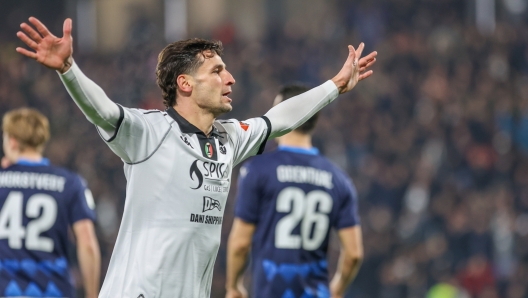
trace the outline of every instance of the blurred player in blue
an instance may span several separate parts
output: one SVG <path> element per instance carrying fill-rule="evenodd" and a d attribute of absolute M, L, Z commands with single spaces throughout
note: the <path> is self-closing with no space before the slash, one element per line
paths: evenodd
<path fill-rule="evenodd" d="M 100 281 L 100 252 L 94 229 L 94 205 L 92 196 L 85 183 L 78 175 L 61 168 L 50 165 L 48 160 L 42 156 L 43 149 L 50 136 L 48 119 L 36 110 L 24 108 L 6 112 L 2 121 L 4 157 L 0 171 L 0 297 L 76 297 L 68 262 L 69 240 L 68 235 L 71 227 L 76 240 L 77 255 L 84 284 L 86 298 L 97 297 Z"/>
<path fill-rule="evenodd" d="M 235 211 L 235 218 L 228 242 L 227 262 L 226 297 L 230 298 L 247 297 L 247 293 L 242 284 L 242 275 L 248 254 L 251 249 L 252 283 L 252 298 L 276 298 L 342 297 L 359 269 L 363 255 L 362 237 L 357 208 L 357 197 L 356 190 L 347 176 L 327 159 L 319 154 L 318 150 L 312 146 L 311 135 L 319 114 L 315 114 L 312 118 L 295 130 L 277 139 L 280 147 L 274 152 L 255 157 L 242 166 L 240 173 Z M 329 280 L 327 268 L 327 253 L 331 228 L 336 229 L 342 246 L 337 271 L 329 287 Z M 308 90 L 305 86 L 290 85 L 284 87 L 275 100 L 274 105 Z"/>

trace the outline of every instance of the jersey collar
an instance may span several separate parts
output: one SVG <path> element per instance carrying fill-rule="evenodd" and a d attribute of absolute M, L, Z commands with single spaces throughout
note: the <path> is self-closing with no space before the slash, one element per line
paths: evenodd
<path fill-rule="evenodd" d="M 182 117 L 173 107 L 169 107 L 166 111 L 168 114 L 170 116 L 177 122 L 180 128 L 181 132 L 186 133 L 193 133 L 205 135 L 202 131 Z M 214 125 L 211 132 L 211 136 L 221 137 L 221 136 L 216 127 Z"/>
<path fill-rule="evenodd" d="M 278 148 L 279 151 L 284 151 L 296 153 L 311 155 L 319 155 L 319 151 L 317 148 L 313 147 L 309 149 L 298 147 L 289 146 L 279 145 Z"/>
<path fill-rule="evenodd" d="M 22 158 L 19 158 L 16 163 L 17 165 L 32 166 L 46 166 L 50 165 L 50 163 L 49 159 L 45 158 L 43 158 L 39 161 L 30 160 Z"/>

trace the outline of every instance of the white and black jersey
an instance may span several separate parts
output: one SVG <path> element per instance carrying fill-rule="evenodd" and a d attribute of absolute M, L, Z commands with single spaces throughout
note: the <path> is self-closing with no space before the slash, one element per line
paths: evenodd
<path fill-rule="evenodd" d="M 266 117 L 254 118 L 240 122 L 236 120 L 216 120 L 209 137 L 170 108 L 166 111 L 120 108 L 122 116 L 116 135 L 110 136 L 100 129 L 102 136 L 114 152 L 125 162 L 124 169 L 127 181 L 127 192 L 124 214 L 106 278 L 101 291 L 101 297 L 193 297 L 209 297 L 214 265 L 221 238 L 221 227 L 227 197 L 229 192 L 232 168 L 246 158 L 262 150 L 270 132 L 270 124 Z"/>
<path fill-rule="evenodd" d="M 245 159 L 262 151 L 267 139 L 285 134 L 297 127 L 338 96 L 336 85 L 331 80 L 274 107 L 264 116 L 243 121 L 234 120 L 216 120 L 208 137 L 182 117 L 171 107 L 167 111 L 130 109 L 119 106 L 110 100 L 101 88 L 85 76 L 74 61 L 69 70 L 60 77 L 69 93 L 89 121 L 95 124 L 108 145 L 125 162 L 124 169 L 127 181 L 125 209 L 118 236 L 100 295 L 103 298 L 209 298 L 214 264 L 221 237 L 221 226 L 233 167 Z"/>

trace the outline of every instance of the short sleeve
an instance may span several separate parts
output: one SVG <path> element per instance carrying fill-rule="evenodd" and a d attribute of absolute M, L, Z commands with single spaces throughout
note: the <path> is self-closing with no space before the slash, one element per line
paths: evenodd
<path fill-rule="evenodd" d="M 261 116 L 263 117 L 254 118 L 243 121 L 232 120 L 235 124 L 234 129 L 230 132 L 235 134 L 234 141 L 235 139 L 235 151 L 233 159 L 235 166 L 249 157 L 263 152 L 266 143 L 271 131 L 271 124 L 266 116 Z"/>
<path fill-rule="evenodd" d="M 69 220 L 69 224 L 72 225 L 76 222 L 80 220 L 86 219 L 95 220 L 95 210 L 94 212 L 95 205 L 93 197 L 90 190 L 87 186 L 85 180 L 79 177 L 80 176 L 75 175 L 72 182 L 72 193 L 69 199 L 68 214 Z"/>
<path fill-rule="evenodd" d="M 340 197 L 339 207 L 337 211 L 337 216 L 336 220 L 334 224 L 334 228 L 338 230 L 340 229 L 358 225 L 360 224 L 360 220 L 358 212 L 358 203 L 357 192 L 355 187 L 351 181 L 347 178 L 343 177 L 340 184 L 342 191 Z"/>
<path fill-rule="evenodd" d="M 119 105 L 121 115 L 114 135 L 108 135 L 108 133 L 98 127 L 99 133 L 111 149 L 117 155 L 127 163 L 137 163 L 145 160 L 154 153 L 169 132 L 171 125 L 161 111 L 155 110 L 146 110 L 125 108 Z"/>
<path fill-rule="evenodd" d="M 245 221 L 246 222 L 255 224 L 258 222 L 260 201 L 261 194 L 259 186 L 259 180 L 258 173 L 251 162 L 247 162 L 240 168 L 240 172 L 238 180 L 237 191 L 235 206 L 235 216 Z"/>

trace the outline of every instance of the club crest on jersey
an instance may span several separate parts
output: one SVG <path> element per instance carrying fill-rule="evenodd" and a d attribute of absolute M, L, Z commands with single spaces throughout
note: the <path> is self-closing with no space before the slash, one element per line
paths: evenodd
<path fill-rule="evenodd" d="M 247 131 L 249 127 L 249 124 L 245 123 L 240 121 L 239 123 L 240 123 L 241 128 L 245 131 Z"/>
<path fill-rule="evenodd" d="M 214 151 L 212 144 L 208 142 L 207 142 L 204 147 L 206 156 L 209 158 L 212 158 L 213 154 L 213 149 Z"/>
<path fill-rule="evenodd" d="M 209 197 L 205 196 L 203 198 L 203 212 L 215 209 L 215 208 L 219 211 L 221 211 L 221 206 L 219 201 Z"/>
<path fill-rule="evenodd" d="M 220 149 L 219 149 L 221 154 L 225 155 L 227 152 L 226 147 L 224 145 L 220 145 Z"/>

